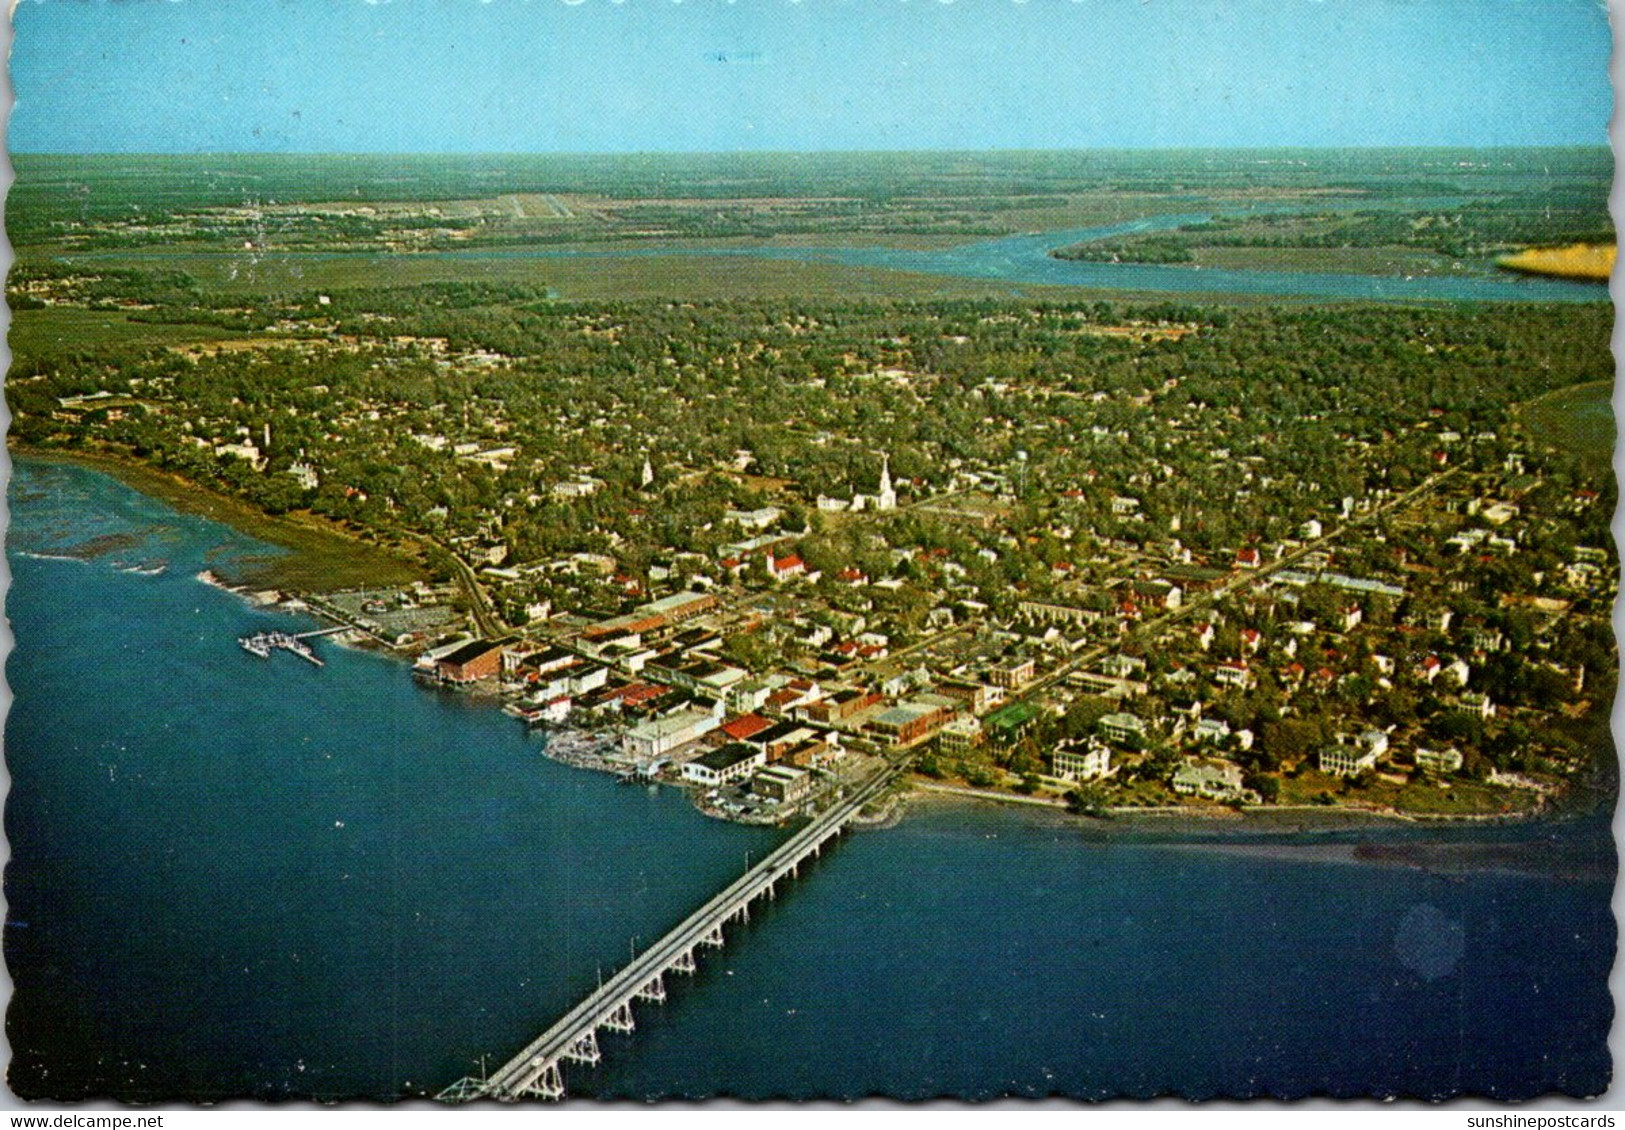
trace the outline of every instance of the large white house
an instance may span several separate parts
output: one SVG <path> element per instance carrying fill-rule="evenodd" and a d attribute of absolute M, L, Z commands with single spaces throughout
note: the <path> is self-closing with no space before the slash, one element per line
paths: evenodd
<path fill-rule="evenodd" d="M 1098 724 L 1101 731 L 1108 739 L 1121 743 L 1144 738 L 1145 732 L 1145 724 L 1142 719 L 1132 714 L 1124 713 L 1114 713 L 1102 717 Z"/>
<path fill-rule="evenodd" d="M 1081 781 L 1093 780 L 1106 776 L 1111 770 L 1111 748 L 1097 739 L 1092 738 L 1082 741 L 1065 742 L 1056 748 L 1053 755 L 1054 776 L 1068 780 Z"/>
<path fill-rule="evenodd" d="M 1172 776 L 1171 785 L 1173 791 L 1182 795 L 1195 795 L 1217 800 L 1243 799 L 1249 793 L 1243 787 L 1243 774 L 1240 766 L 1227 761 L 1216 759 L 1203 760 L 1187 759 Z"/>
<path fill-rule="evenodd" d="M 1378 749 L 1366 744 L 1328 746 L 1321 750 L 1318 760 L 1320 770 L 1324 773 L 1345 777 L 1351 777 L 1365 771 L 1374 769 L 1380 756 Z"/>

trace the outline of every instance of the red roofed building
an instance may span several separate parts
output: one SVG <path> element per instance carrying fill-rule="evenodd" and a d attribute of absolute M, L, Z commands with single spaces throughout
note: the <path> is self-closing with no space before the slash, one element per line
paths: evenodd
<path fill-rule="evenodd" d="M 766 559 L 766 563 L 769 576 L 776 581 L 788 580 L 806 573 L 806 567 L 804 562 L 798 554 L 792 553 L 782 557 L 776 557 L 769 552 Z"/>
<path fill-rule="evenodd" d="M 730 741 L 744 741 L 771 727 L 774 723 L 758 714 L 753 713 L 739 716 L 724 724 L 721 728 Z"/>
<path fill-rule="evenodd" d="M 637 706 L 668 693 L 668 688 L 650 683 L 635 683 L 616 689 L 604 697 L 606 702 L 613 701 L 618 702 L 623 709 Z"/>
<path fill-rule="evenodd" d="M 775 692 L 769 696 L 763 708 L 773 713 L 781 714 L 802 701 L 803 695 L 798 691 L 787 688 Z"/>
<path fill-rule="evenodd" d="M 436 661 L 436 674 L 442 681 L 463 684 L 471 683 L 483 678 L 494 677 L 500 672 L 504 643 L 477 640 L 466 644 Z"/>

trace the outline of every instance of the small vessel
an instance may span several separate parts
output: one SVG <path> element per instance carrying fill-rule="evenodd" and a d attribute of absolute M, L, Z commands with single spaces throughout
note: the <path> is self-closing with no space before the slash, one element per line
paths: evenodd
<path fill-rule="evenodd" d="M 257 634 L 253 636 L 240 638 L 238 642 L 243 649 L 261 658 L 268 658 L 270 654 L 270 645 L 264 634 Z"/>
<path fill-rule="evenodd" d="M 296 635 L 276 631 L 239 638 L 238 642 L 243 649 L 261 658 L 268 658 L 272 649 L 287 650 L 305 659 L 319 667 L 325 666 L 324 661 L 316 655 L 311 647 Z"/>

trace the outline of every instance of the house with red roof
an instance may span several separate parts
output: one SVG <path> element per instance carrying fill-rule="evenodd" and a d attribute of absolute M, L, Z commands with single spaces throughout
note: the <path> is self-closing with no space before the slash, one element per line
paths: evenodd
<path fill-rule="evenodd" d="M 723 724 L 721 729 L 730 741 L 742 742 L 769 728 L 775 724 L 756 712 L 738 716 Z"/>
<path fill-rule="evenodd" d="M 792 553 L 779 557 L 770 552 L 766 557 L 766 564 L 769 577 L 776 582 L 781 582 L 805 575 L 807 571 L 805 563 L 797 553 Z"/>

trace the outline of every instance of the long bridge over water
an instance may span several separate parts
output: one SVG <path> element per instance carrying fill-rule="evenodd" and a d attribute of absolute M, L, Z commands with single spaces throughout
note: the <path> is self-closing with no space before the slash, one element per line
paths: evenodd
<path fill-rule="evenodd" d="M 511 1101 L 527 1098 L 560 1099 L 564 1097 L 563 1063 L 597 1064 L 601 1058 L 597 1035 L 600 1029 L 625 1034 L 635 1030 L 634 1002 L 660 1002 L 666 1000 L 666 974 L 696 972 L 699 949 L 725 945 L 724 927 L 732 921 L 748 920 L 750 903 L 761 897 L 775 898 L 779 882 L 795 877 L 805 859 L 815 856 L 853 820 L 865 805 L 878 798 L 907 763 L 898 763 L 878 771 L 643 952 L 497 1070 L 484 1078 L 465 1077 L 436 1096 L 446 1102 L 465 1102 L 483 1098 Z"/>

